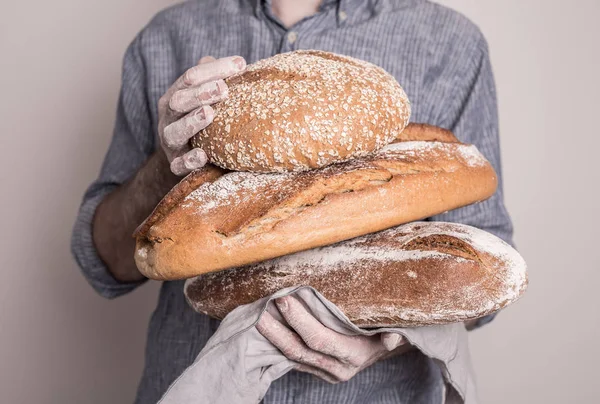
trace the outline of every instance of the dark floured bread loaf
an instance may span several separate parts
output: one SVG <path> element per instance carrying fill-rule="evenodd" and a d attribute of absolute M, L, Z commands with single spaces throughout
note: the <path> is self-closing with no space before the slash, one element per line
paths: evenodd
<path fill-rule="evenodd" d="M 215 116 L 213 123 L 191 140 L 192 146 L 201 148 L 207 153 L 210 162 L 224 168 L 237 171 L 275 172 L 308 170 L 366 155 L 392 142 L 409 122 L 410 106 L 406 95 L 394 77 L 375 65 L 349 57 L 321 51 L 302 50 L 277 55 L 248 66 L 246 70 L 226 80 L 229 97 L 214 106 Z"/>
<path fill-rule="evenodd" d="M 361 327 L 410 327 L 466 321 L 495 312 L 519 298 L 527 286 L 526 265 L 521 256 L 510 246 L 498 238 L 484 231 L 465 225 L 435 222 L 416 222 L 325 247 L 310 250 L 252 265 L 204 275 L 186 281 L 185 294 L 190 305 L 197 311 L 220 319 L 236 307 L 253 302 L 287 287 L 298 286 L 312 286 L 343 311 L 352 322 Z"/>
<path fill-rule="evenodd" d="M 225 172 L 212 166 L 194 173 L 171 191 L 136 233 L 137 241 L 135 260 L 142 274 L 155 279 L 181 279 L 273 258 L 316 247 L 327 245 L 434 215 L 486 199 L 496 191 L 497 179 L 493 168 L 473 145 L 416 140 L 391 144 L 369 156 L 311 171 L 264 174 L 244 172 Z M 440 133 L 440 129 L 423 127 L 422 134 L 414 130 L 414 136 L 430 139 Z"/>

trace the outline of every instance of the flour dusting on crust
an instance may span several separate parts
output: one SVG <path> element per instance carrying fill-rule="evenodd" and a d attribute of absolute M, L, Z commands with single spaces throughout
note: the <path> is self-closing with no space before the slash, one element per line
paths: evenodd
<path fill-rule="evenodd" d="M 205 214 L 216 208 L 230 204 L 251 203 L 252 199 L 256 197 L 256 192 L 262 190 L 278 188 L 282 190 L 288 176 L 285 174 L 263 174 L 244 172 L 231 172 L 221 177 L 216 181 L 203 184 L 187 196 L 183 202 L 183 207 L 187 207 L 196 206 L 197 214 Z M 293 187 L 294 184 L 287 185 Z M 199 204 L 196 202 L 203 202 Z"/>
<path fill-rule="evenodd" d="M 466 165 L 471 167 L 482 166 L 488 164 L 487 160 L 479 151 L 476 146 L 468 144 L 421 141 L 408 141 L 406 142 L 400 142 L 389 144 L 373 155 L 376 157 L 374 158 L 387 156 L 387 158 L 404 156 L 422 156 L 425 154 L 431 154 L 435 153 L 449 155 L 453 154 L 462 160 Z"/>
<path fill-rule="evenodd" d="M 189 303 L 198 311 L 221 318 L 238 305 L 249 303 L 286 287 L 307 285 L 314 287 L 335 304 L 357 325 L 373 327 L 382 326 L 418 326 L 463 321 L 495 312 L 519 298 L 527 286 L 526 266 L 522 257 L 509 244 L 486 232 L 466 225 L 436 222 L 416 222 L 360 237 L 333 245 L 301 252 L 256 264 L 205 275 L 186 281 L 185 292 Z"/>
<path fill-rule="evenodd" d="M 489 164 L 475 146 L 458 143 L 450 143 L 423 141 L 409 141 L 390 144 L 366 157 L 332 165 L 320 169 L 307 172 L 259 173 L 237 171 L 227 173 L 213 182 L 205 183 L 189 194 L 183 201 L 183 207 L 193 209 L 199 214 L 209 214 L 214 209 L 228 205 L 255 204 L 259 199 L 272 198 L 274 202 L 277 198 L 295 191 L 306 185 L 301 180 L 324 178 L 329 176 L 346 175 L 352 172 L 363 170 L 371 170 L 382 162 L 390 162 L 393 166 L 395 162 L 404 162 L 412 164 L 407 170 L 419 168 L 418 163 L 422 162 L 428 167 L 432 165 L 427 163 L 431 161 L 451 160 L 469 167 L 475 167 Z M 445 170 L 454 170 L 453 166 L 449 165 Z M 397 170 L 394 174 L 401 174 Z"/>

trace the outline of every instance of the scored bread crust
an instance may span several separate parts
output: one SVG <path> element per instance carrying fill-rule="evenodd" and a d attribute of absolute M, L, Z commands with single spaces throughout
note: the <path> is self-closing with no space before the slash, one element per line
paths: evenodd
<path fill-rule="evenodd" d="M 169 213 L 171 209 L 181 202 L 187 196 L 193 191 L 204 183 L 213 182 L 230 171 L 218 167 L 208 163 L 206 166 L 199 170 L 194 171 L 180 181 L 159 203 L 155 208 L 150 216 L 138 227 L 134 233 L 134 237 L 142 237 L 146 235 L 151 227 Z M 426 124 L 418 123 L 410 123 L 397 137 L 396 142 L 405 141 L 422 141 L 452 143 L 459 143 L 458 140 L 451 131 L 438 127 Z"/>
<path fill-rule="evenodd" d="M 299 286 L 311 286 L 333 303 L 355 324 L 362 327 L 410 327 L 459 322 L 481 317 L 499 310 L 519 298 L 527 286 L 526 264 L 517 251 L 500 239 L 482 230 L 460 224 L 436 222 L 416 222 L 349 240 L 333 245 L 309 250 L 251 265 L 203 275 L 186 281 L 184 290 L 187 301 L 194 310 L 221 319 L 238 306 L 251 303 L 285 288 Z"/>
<path fill-rule="evenodd" d="M 211 163 L 230 170 L 260 172 L 304 171 L 363 156 L 381 148 L 393 141 L 409 122 L 410 106 L 406 94 L 394 77 L 378 66 L 353 58 L 324 51 L 300 50 L 276 55 L 248 66 L 246 70 L 227 79 L 228 98 L 214 105 L 215 116 L 211 124 L 191 139 L 191 145 L 205 151 Z"/>
<path fill-rule="evenodd" d="M 497 176 L 489 163 L 473 146 L 459 143 L 453 138 L 454 143 L 431 141 L 410 141 L 394 143 L 370 156 L 316 170 L 275 174 L 263 174 L 244 172 L 229 172 L 210 166 L 191 174 L 171 191 L 135 233 L 136 243 L 135 261 L 140 271 L 149 278 L 167 280 L 190 278 L 205 273 L 253 263 L 316 247 L 327 245 L 434 215 L 486 199 L 494 193 L 497 185 Z M 421 126 L 423 139 L 434 138 L 445 131 L 427 126 Z M 419 126 L 412 131 L 417 136 Z"/>

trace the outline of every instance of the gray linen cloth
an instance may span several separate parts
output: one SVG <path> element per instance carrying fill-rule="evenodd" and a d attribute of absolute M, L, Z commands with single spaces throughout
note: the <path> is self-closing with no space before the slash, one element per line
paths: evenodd
<path fill-rule="evenodd" d="M 227 315 L 218 329 L 195 360 L 172 384 L 158 403 L 163 404 L 210 404 L 214 403 L 235 404 L 256 404 L 263 398 L 272 382 L 294 368 L 295 362 L 289 360 L 274 346 L 258 332 L 255 325 L 266 309 L 277 319 L 282 319 L 272 301 L 280 296 L 293 295 L 305 304 L 316 318 L 326 326 L 340 333 L 351 335 L 372 335 L 383 332 L 395 332 L 404 336 L 409 342 L 423 353 L 433 359 L 440 368 L 446 383 L 446 404 L 477 404 L 474 376 L 469 354 L 467 331 L 462 323 L 437 326 L 410 328 L 398 328 L 362 329 L 352 324 L 342 312 L 313 288 L 304 286 L 287 288 L 251 304 L 239 307 Z"/>

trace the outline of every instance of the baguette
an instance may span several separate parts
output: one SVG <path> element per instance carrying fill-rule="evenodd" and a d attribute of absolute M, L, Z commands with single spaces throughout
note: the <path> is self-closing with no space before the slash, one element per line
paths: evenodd
<path fill-rule="evenodd" d="M 196 311 L 220 319 L 237 307 L 270 295 L 284 288 L 296 286 L 312 286 L 343 311 L 353 324 L 363 327 L 413 327 L 466 321 L 490 314 L 517 300 L 523 293 L 527 285 L 526 265 L 522 257 L 509 244 L 486 232 L 466 225 L 436 222 L 421 222 L 408 224 L 325 247 L 310 250 L 252 265 L 204 275 L 187 280 L 184 289 L 187 301 Z"/>
<path fill-rule="evenodd" d="M 366 157 L 310 171 L 269 174 L 242 172 L 227 172 L 213 166 L 194 172 L 171 191 L 135 233 L 136 241 L 135 261 L 140 271 L 149 278 L 167 280 L 190 278 L 205 273 L 253 263 L 345 240 L 424 218 L 486 199 L 494 193 L 497 185 L 497 176 L 489 163 L 473 146 L 460 143 L 446 131 L 428 126 L 414 126 L 406 135 L 420 140 L 394 143 Z M 450 143 L 428 140 L 441 135 L 451 139 Z"/>

